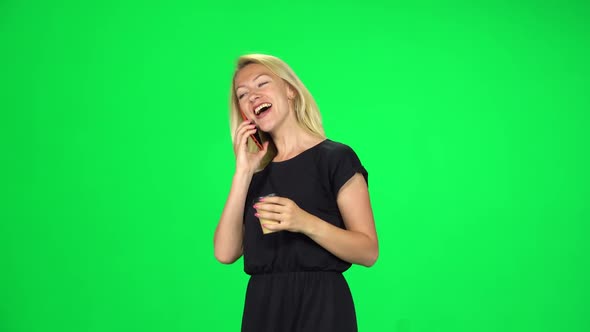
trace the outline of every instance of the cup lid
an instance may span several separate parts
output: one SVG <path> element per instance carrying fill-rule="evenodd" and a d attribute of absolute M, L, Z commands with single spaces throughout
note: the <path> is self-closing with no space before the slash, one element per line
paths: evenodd
<path fill-rule="evenodd" d="M 258 202 L 263 198 L 268 197 L 273 197 L 278 195 L 275 193 L 271 193 L 263 196 L 260 196 L 254 199 L 253 202 L 253 203 L 257 203 Z"/>

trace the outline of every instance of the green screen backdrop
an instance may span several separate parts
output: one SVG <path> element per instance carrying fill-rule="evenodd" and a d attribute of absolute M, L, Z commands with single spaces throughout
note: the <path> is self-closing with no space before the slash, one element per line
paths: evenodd
<path fill-rule="evenodd" d="M 290 64 L 318 101 L 328 137 L 352 146 L 369 172 L 371 195 L 380 242 L 380 258 L 372 268 L 354 266 L 345 274 L 354 295 L 360 331 L 428 332 L 533 331 L 590 332 L 589 200 L 590 6 L 584 1 L 502 1 L 479 2 L 311 1 L 1 1 L 0 11 L 0 332 L 239 331 L 247 279 L 241 259 L 233 265 L 222 265 L 214 260 L 212 237 L 231 183 L 234 164 L 228 121 L 228 97 L 234 62 L 240 54 L 253 52 L 277 55 Z"/>

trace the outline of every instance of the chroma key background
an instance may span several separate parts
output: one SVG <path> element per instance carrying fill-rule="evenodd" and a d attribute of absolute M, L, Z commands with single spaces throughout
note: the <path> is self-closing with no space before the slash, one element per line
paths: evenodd
<path fill-rule="evenodd" d="M 369 172 L 370 188 L 382 254 L 372 269 L 354 266 L 346 273 L 356 304 L 360 331 L 429 332 L 581 332 L 590 331 L 589 157 L 590 63 L 590 7 L 586 1 L 417 1 L 179 1 L 2 1 L 0 12 L 0 332 L 239 331 L 247 278 L 241 260 L 229 267 L 214 260 L 212 236 L 230 186 L 234 163 L 228 123 L 228 97 L 234 61 L 240 54 L 254 52 L 274 54 L 290 64 L 317 99 L 328 136 L 353 147 Z"/>

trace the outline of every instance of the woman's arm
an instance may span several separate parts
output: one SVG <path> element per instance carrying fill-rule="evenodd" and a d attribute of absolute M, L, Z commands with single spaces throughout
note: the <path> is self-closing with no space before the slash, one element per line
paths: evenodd
<path fill-rule="evenodd" d="M 270 197 L 264 199 L 264 204 L 260 203 L 256 205 L 259 217 L 274 220 L 279 220 L 280 224 L 269 224 L 263 226 L 272 230 L 286 230 L 305 234 L 321 246 L 339 258 L 351 263 L 367 266 L 371 266 L 376 262 L 379 252 L 377 235 L 366 181 L 361 174 L 357 173 L 342 186 L 337 196 L 337 201 L 346 229 L 339 228 L 301 209 L 292 200 L 281 197 Z"/>
<path fill-rule="evenodd" d="M 316 242 L 336 256 L 348 262 L 363 265 L 369 267 L 375 263 L 379 254 L 378 242 L 374 220 L 366 181 L 361 174 L 357 173 L 343 185 L 338 194 L 337 201 L 346 229 L 342 229 L 320 219 L 314 216 L 316 222 L 310 222 L 306 234 Z"/>
<path fill-rule="evenodd" d="M 226 202 L 214 236 L 214 246 L 215 256 L 218 261 L 225 264 L 230 264 L 236 261 L 242 255 L 243 247 L 243 222 L 244 206 L 248 188 L 251 179 L 251 175 L 240 173 L 236 173 L 233 178 L 231 189 Z"/>
<path fill-rule="evenodd" d="M 268 142 L 263 143 L 263 149 L 255 153 L 251 153 L 247 151 L 247 146 L 248 136 L 256 132 L 255 126 L 249 121 L 244 121 L 238 127 L 234 136 L 234 152 L 236 156 L 236 171 L 233 178 L 231 188 L 225 205 L 214 235 L 214 254 L 217 260 L 225 264 L 230 264 L 234 262 L 242 255 L 243 249 L 243 225 L 244 207 L 250 183 L 255 170 L 259 167 L 261 161 L 267 151 L 268 146 Z"/>

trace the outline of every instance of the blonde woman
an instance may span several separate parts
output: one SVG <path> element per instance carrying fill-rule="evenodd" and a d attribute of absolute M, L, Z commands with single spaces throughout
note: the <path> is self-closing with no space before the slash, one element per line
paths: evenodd
<path fill-rule="evenodd" d="M 239 57 L 232 84 L 230 123 L 236 162 L 231 189 L 214 235 L 215 257 L 222 263 L 231 264 L 244 254 L 244 271 L 251 276 L 247 288 L 242 323 L 242 331 L 271 332 L 303 331 L 342 332 L 358 330 L 352 295 L 342 274 L 353 264 L 372 266 L 378 257 L 378 242 L 368 190 L 368 174 L 355 153 L 350 147 L 326 138 L 318 109 L 312 96 L 289 66 L 281 60 L 270 55 L 252 54 Z M 254 144 L 254 135 L 259 135 L 260 145 Z"/>

